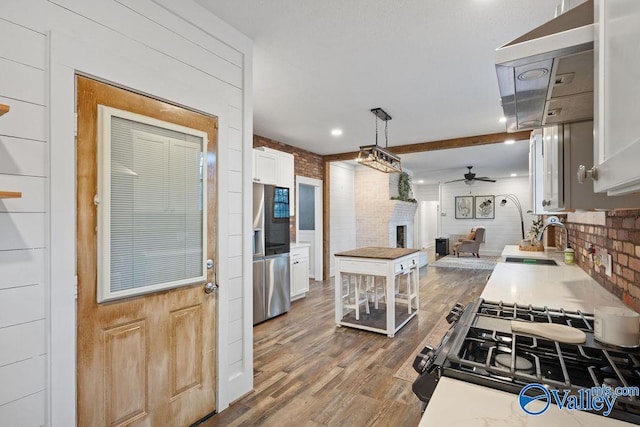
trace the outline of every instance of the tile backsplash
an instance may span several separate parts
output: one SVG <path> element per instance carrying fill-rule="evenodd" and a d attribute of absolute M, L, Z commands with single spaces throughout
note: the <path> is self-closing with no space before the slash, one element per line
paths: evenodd
<path fill-rule="evenodd" d="M 576 263 L 606 289 L 618 296 L 629 307 L 640 313 L 640 210 L 607 211 L 604 221 L 589 221 L 583 222 L 580 217 L 570 215 L 565 223 L 569 232 L 569 239 L 576 252 Z M 589 252 L 590 243 L 597 250 L 606 249 L 612 258 L 612 267 L 611 276 L 606 275 L 604 266 L 596 263 L 593 256 Z M 556 233 L 556 243 L 559 248 L 564 245 L 562 233 Z"/>

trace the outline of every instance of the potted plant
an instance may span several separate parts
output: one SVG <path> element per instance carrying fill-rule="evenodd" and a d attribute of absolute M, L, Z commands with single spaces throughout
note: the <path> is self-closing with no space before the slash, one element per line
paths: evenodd
<path fill-rule="evenodd" d="M 532 221 L 532 225 L 526 235 L 526 238 L 530 241 L 527 243 L 531 246 L 541 246 L 541 242 L 538 241 L 538 237 L 543 227 L 544 223 L 543 217 L 540 215 L 538 215 L 536 220 Z"/>
<path fill-rule="evenodd" d="M 411 178 L 406 172 L 402 172 L 399 177 L 398 186 L 398 197 L 391 197 L 392 200 L 397 200 L 414 203 L 417 203 L 417 200 L 412 197 L 411 182 Z"/>

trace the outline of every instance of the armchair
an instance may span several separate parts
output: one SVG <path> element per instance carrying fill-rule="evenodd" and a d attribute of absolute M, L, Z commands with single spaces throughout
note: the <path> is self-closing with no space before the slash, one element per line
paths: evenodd
<path fill-rule="evenodd" d="M 463 239 L 458 239 L 458 241 L 454 243 L 452 249 L 454 254 L 459 257 L 460 252 L 467 252 L 478 258 L 479 258 L 479 250 L 480 244 L 484 242 L 485 228 L 479 226 L 471 229 L 471 231 L 467 237 Z"/>

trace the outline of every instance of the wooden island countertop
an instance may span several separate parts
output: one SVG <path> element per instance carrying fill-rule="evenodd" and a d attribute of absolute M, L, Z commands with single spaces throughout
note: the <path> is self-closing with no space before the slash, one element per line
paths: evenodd
<path fill-rule="evenodd" d="M 366 258 L 386 259 L 391 260 L 403 257 L 420 251 L 419 249 L 407 248 L 397 248 L 375 247 L 365 247 L 343 252 L 336 253 L 335 256 L 349 257 Z"/>

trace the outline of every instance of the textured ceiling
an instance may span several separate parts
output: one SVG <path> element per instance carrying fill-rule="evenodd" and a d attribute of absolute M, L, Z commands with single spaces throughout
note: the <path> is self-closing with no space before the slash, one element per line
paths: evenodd
<path fill-rule="evenodd" d="M 195 0 L 200 4 L 254 40 L 254 133 L 320 154 L 331 154 L 357 150 L 359 146 L 373 143 L 375 136 L 375 117 L 369 109 L 380 106 L 394 118 L 389 123 L 389 146 L 500 132 L 506 129 L 497 119 L 502 115 L 494 63 L 495 49 L 552 18 L 560 0 L 322 0 Z M 330 132 L 336 126 L 344 131 L 340 138 L 331 137 Z M 582 1 L 574 0 L 569 5 L 574 6 Z"/>

